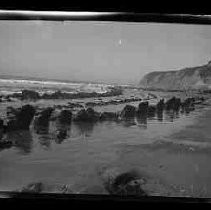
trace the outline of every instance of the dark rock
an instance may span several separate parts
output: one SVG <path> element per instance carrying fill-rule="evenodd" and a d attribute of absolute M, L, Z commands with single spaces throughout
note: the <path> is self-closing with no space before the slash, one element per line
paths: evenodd
<path fill-rule="evenodd" d="M 5 131 L 4 121 L 1 119 L 0 120 L 0 140 L 1 140 Z"/>
<path fill-rule="evenodd" d="M 4 122 L 0 117 L 0 130 L 3 130 L 4 126 Z"/>
<path fill-rule="evenodd" d="M 122 111 L 121 112 L 120 116 L 123 118 L 130 118 L 135 117 L 136 111 L 136 107 L 135 107 L 131 105 L 126 105 Z"/>
<path fill-rule="evenodd" d="M 77 130 L 77 135 L 81 136 L 79 135 L 81 135 L 85 137 L 90 137 L 93 132 L 94 126 L 95 126 L 95 122 L 93 121 L 75 121 L 74 124 L 76 126 Z"/>
<path fill-rule="evenodd" d="M 23 187 L 22 192 L 33 193 L 39 193 L 43 191 L 44 187 L 43 183 L 42 182 L 38 182 L 36 183 L 32 183 L 28 185 L 25 187 Z"/>
<path fill-rule="evenodd" d="M 8 140 L 12 142 L 12 146 L 13 146 L 17 149 L 18 149 L 20 153 L 26 155 L 26 154 L 30 154 L 32 150 L 33 145 L 33 141 L 31 132 L 28 130 L 19 130 L 12 132 L 8 132 L 6 136 Z"/>
<path fill-rule="evenodd" d="M 164 99 L 161 99 L 157 104 L 157 110 L 158 112 L 162 112 L 165 106 Z"/>
<path fill-rule="evenodd" d="M 185 101 L 183 102 L 183 106 L 189 107 L 187 106 L 193 106 L 195 101 L 195 99 L 193 98 L 189 98 L 185 99 Z"/>
<path fill-rule="evenodd" d="M 85 104 L 87 107 L 91 106 L 92 107 L 96 105 L 98 105 L 98 103 L 92 102 L 88 102 Z"/>
<path fill-rule="evenodd" d="M 156 106 L 150 105 L 148 107 L 147 113 L 148 117 L 154 117 L 156 112 Z"/>
<path fill-rule="evenodd" d="M 10 95 L 10 97 L 20 99 L 22 99 L 22 93 L 14 93 Z"/>
<path fill-rule="evenodd" d="M 0 138 L 0 149 L 7 149 L 12 147 L 13 145 L 14 144 L 10 141 L 6 140 L 1 140 Z"/>
<path fill-rule="evenodd" d="M 147 114 L 141 114 L 137 116 L 136 119 L 139 125 L 143 126 L 141 127 L 147 128 Z"/>
<path fill-rule="evenodd" d="M 181 105 L 181 99 L 180 98 L 172 97 L 171 99 L 167 100 L 167 102 L 165 104 L 166 109 L 169 110 L 173 110 L 178 111 Z"/>
<path fill-rule="evenodd" d="M 65 130 L 62 129 L 60 130 L 58 130 L 56 136 L 58 141 L 57 142 L 57 143 L 61 143 L 61 141 L 65 139 L 66 137 L 67 139 L 67 130 L 63 129 Z"/>
<path fill-rule="evenodd" d="M 107 182 L 104 183 L 105 185 L 106 190 L 111 194 L 114 195 L 122 195 L 126 196 L 128 195 L 143 196 L 147 196 L 147 194 L 141 187 L 141 185 L 146 181 L 135 171 L 130 171 L 118 175 L 115 177 L 110 178 Z"/>
<path fill-rule="evenodd" d="M 106 120 L 117 120 L 118 118 L 118 114 L 114 112 L 104 112 L 100 114 L 100 120 L 103 120 L 101 121 Z"/>
<path fill-rule="evenodd" d="M 29 105 L 25 105 L 20 108 L 16 109 L 15 109 L 11 107 L 8 107 L 7 116 L 8 114 L 7 130 L 7 131 L 20 130 L 28 130 L 32 120 L 35 114 L 35 109 L 33 106 Z"/>
<path fill-rule="evenodd" d="M 112 87 L 114 88 L 110 88 L 110 90 L 108 92 L 104 93 L 99 93 L 93 92 L 89 93 L 85 92 L 73 93 L 69 93 L 58 91 L 55 92 L 50 94 L 46 93 L 41 96 L 42 99 L 70 99 L 85 98 L 102 97 L 117 96 L 122 94 L 122 89 L 119 87 Z"/>
<path fill-rule="evenodd" d="M 85 109 L 80 110 L 76 115 L 74 118 L 74 121 L 85 121 L 94 122 L 98 120 L 100 116 L 100 114 L 99 113 L 94 111 L 92 108 L 88 108 L 88 109 L 85 110 Z"/>
<path fill-rule="evenodd" d="M 38 92 L 30 90 L 22 90 L 22 100 L 31 99 L 37 100 L 40 99 L 40 96 Z"/>
<path fill-rule="evenodd" d="M 147 114 L 148 110 L 149 103 L 148 102 L 148 101 L 144 102 L 141 102 L 138 107 L 138 114 Z"/>
<path fill-rule="evenodd" d="M 35 126 L 42 127 L 40 126 L 44 127 L 48 127 L 49 123 L 49 118 L 50 120 L 51 115 L 54 110 L 52 107 L 47 107 L 49 108 L 46 108 L 39 113 L 38 112 L 38 116 L 36 116 L 34 123 Z"/>
<path fill-rule="evenodd" d="M 195 98 L 186 98 L 181 104 L 181 108 L 182 108 L 181 112 L 184 113 L 185 112 L 186 113 L 190 113 L 190 112 L 195 110 L 195 102 L 196 102 Z"/>
<path fill-rule="evenodd" d="M 157 111 L 157 117 L 158 121 L 161 121 L 162 123 L 163 119 L 163 112 L 161 111 Z"/>
<path fill-rule="evenodd" d="M 69 110 L 62 110 L 58 118 L 58 120 L 61 122 L 59 123 L 63 123 L 67 124 L 71 123 L 72 116 L 72 112 Z"/>
<path fill-rule="evenodd" d="M 82 105 L 78 103 L 76 103 L 68 102 L 68 108 L 83 108 L 83 105 Z"/>

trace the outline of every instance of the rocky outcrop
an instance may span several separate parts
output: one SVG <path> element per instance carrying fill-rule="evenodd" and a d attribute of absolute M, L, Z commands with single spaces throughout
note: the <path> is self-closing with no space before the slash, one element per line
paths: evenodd
<path fill-rule="evenodd" d="M 157 112 L 162 112 L 165 106 L 164 99 L 160 99 L 156 106 L 157 110 Z"/>
<path fill-rule="evenodd" d="M 60 129 L 59 131 L 58 129 L 56 133 L 57 143 L 61 143 L 63 140 L 67 138 L 68 134 L 67 135 L 67 130 L 65 129 Z"/>
<path fill-rule="evenodd" d="M 24 100 L 31 99 L 36 100 L 40 99 L 40 96 L 38 92 L 30 90 L 22 90 L 22 95 L 21 99 Z"/>
<path fill-rule="evenodd" d="M 149 117 L 154 117 L 156 113 L 156 106 L 154 105 L 150 105 L 148 106 L 147 115 Z"/>
<path fill-rule="evenodd" d="M 98 120 L 99 120 L 100 115 L 97 111 L 96 113 L 92 108 L 87 108 L 86 110 L 84 109 L 81 110 L 75 115 L 73 120 L 77 122 L 83 121 L 88 122 L 94 122 Z"/>
<path fill-rule="evenodd" d="M 139 84 L 140 87 L 146 89 L 157 90 L 159 89 L 165 91 L 176 90 L 180 90 L 184 91 L 185 90 L 194 89 L 196 90 L 201 89 L 210 90 L 211 88 L 211 62 L 208 63 L 208 64 L 201 66 L 189 68 L 185 68 L 181 70 L 175 71 L 157 71 L 149 73 L 142 78 Z"/>
<path fill-rule="evenodd" d="M 129 196 L 127 195 L 143 196 L 147 196 L 147 193 L 142 189 L 142 185 L 146 182 L 144 178 L 142 177 L 138 171 L 133 170 L 125 172 L 122 173 L 117 170 L 112 169 L 110 170 L 104 170 L 106 171 L 100 173 L 101 178 L 102 177 L 105 189 L 110 193 L 108 194 L 114 195 Z"/>
<path fill-rule="evenodd" d="M 126 105 L 122 111 L 121 112 L 120 116 L 123 118 L 130 118 L 135 117 L 136 111 L 136 107 L 131 105 Z"/>
<path fill-rule="evenodd" d="M 25 105 L 20 108 L 16 109 L 15 109 L 11 107 L 8 107 L 7 112 L 7 116 L 8 120 L 6 128 L 7 131 L 22 130 L 28 130 L 30 126 L 32 120 L 35 114 L 35 109 L 33 106 L 29 105 Z"/>
<path fill-rule="evenodd" d="M 141 102 L 138 107 L 137 113 L 141 115 L 147 115 L 149 103 L 148 101 L 144 101 L 146 102 Z"/>
<path fill-rule="evenodd" d="M 50 118 L 52 113 L 55 110 L 51 107 L 47 107 L 49 108 L 46 108 L 40 112 L 36 114 L 38 115 L 35 117 L 34 124 L 35 128 L 44 127 L 48 127 Z"/>
<path fill-rule="evenodd" d="M 117 96 L 122 95 L 122 91 L 123 92 L 121 87 L 110 87 L 108 91 L 104 93 L 90 92 L 92 93 L 87 92 L 83 92 L 73 93 L 63 92 L 59 90 L 52 93 L 46 93 L 42 94 L 42 95 L 35 91 L 29 90 L 22 90 L 22 93 L 15 93 L 8 96 L 15 98 L 18 98 L 22 100 L 33 99 L 33 100 L 42 99 L 72 99 L 87 98 L 100 97 L 104 97 Z"/>
<path fill-rule="evenodd" d="M 63 124 L 70 124 L 72 119 L 72 112 L 69 110 L 62 110 L 59 115 L 58 118 L 59 122 Z"/>
<path fill-rule="evenodd" d="M 3 132 L 4 126 L 4 122 L 0 117 L 0 132 L 2 130 Z"/>
<path fill-rule="evenodd" d="M 14 144 L 10 141 L 6 140 L 1 140 L 0 138 L 0 149 L 8 149 L 12 147 L 13 145 Z"/>
<path fill-rule="evenodd" d="M 168 110 L 173 110 L 178 111 L 181 105 L 181 99 L 180 98 L 172 97 L 171 99 L 167 100 L 165 104 L 165 108 Z"/>
<path fill-rule="evenodd" d="M 140 98 L 127 98 L 125 99 L 116 99 L 115 101 L 115 99 L 107 101 L 92 102 L 88 102 L 85 104 L 87 107 L 102 106 L 111 105 L 115 105 L 127 103 L 141 101 L 143 100 Z"/>
<path fill-rule="evenodd" d="M 100 115 L 99 119 L 100 121 L 111 120 L 116 120 L 114 121 L 118 120 L 119 116 L 117 113 L 113 112 L 102 112 Z"/>

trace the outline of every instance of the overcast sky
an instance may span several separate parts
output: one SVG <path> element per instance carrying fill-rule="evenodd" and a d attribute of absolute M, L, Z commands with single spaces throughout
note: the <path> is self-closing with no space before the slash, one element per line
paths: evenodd
<path fill-rule="evenodd" d="M 152 71 L 158 71 L 175 70 L 187 67 L 202 65 L 211 60 L 211 26 L 207 25 L 169 24 L 147 23 L 89 22 L 69 22 L 19 21 L 0 21 L 0 75 L 7 74 L 12 75 L 41 77 L 70 80 L 114 82 L 121 83 L 137 83 L 141 78 L 145 74 Z"/>

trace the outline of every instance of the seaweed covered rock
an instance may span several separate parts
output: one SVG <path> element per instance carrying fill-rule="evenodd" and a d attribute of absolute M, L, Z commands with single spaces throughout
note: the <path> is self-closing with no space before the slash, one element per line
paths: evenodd
<path fill-rule="evenodd" d="M 67 130 L 65 129 L 59 129 L 61 130 L 57 130 L 56 135 L 58 141 L 57 142 L 57 143 L 61 143 L 61 141 L 65 139 L 66 137 L 67 139 Z"/>
<path fill-rule="evenodd" d="M 0 141 L 2 139 L 4 131 L 4 122 L 0 117 Z"/>
<path fill-rule="evenodd" d="M 13 145 L 14 144 L 10 141 L 6 140 L 1 140 L 0 138 L 0 149 L 8 149 L 12 147 Z"/>
<path fill-rule="evenodd" d="M 68 108 L 74 109 L 72 108 L 83 108 L 83 105 L 82 105 L 78 103 L 76 103 L 68 102 L 68 106 L 67 104 Z"/>
<path fill-rule="evenodd" d="M 3 119 L 0 118 L 0 131 L 4 129 L 4 123 Z"/>
<path fill-rule="evenodd" d="M 68 124 L 71 123 L 72 117 L 72 112 L 69 110 L 62 110 L 59 115 L 58 118 L 59 122 L 62 123 Z"/>
<path fill-rule="evenodd" d="M 158 112 L 162 112 L 165 106 L 164 99 L 161 99 L 157 104 L 157 110 Z"/>
<path fill-rule="evenodd" d="M 174 97 L 170 98 L 170 99 L 166 101 L 165 106 L 166 109 L 169 110 L 173 110 L 178 111 L 180 109 L 181 103 L 181 99 L 179 98 Z"/>
<path fill-rule="evenodd" d="M 130 118 L 135 117 L 136 111 L 136 107 L 135 107 L 131 105 L 126 105 L 122 111 L 121 112 L 120 116 L 123 118 Z"/>
<path fill-rule="evenodd" d="M 44 186 L 42 182 L 36 182 L 38 183 L 33 183 L 29 184 L 25 187 L 22 187 L 24 188 L 20 191 L 22 192 L 26 192 L 29 193 L 27 192 L 34 193 L 39 193 L 43 191 Z"/>
<path fill-rule="evenodd" d="M 35 119 L 34 122 L 35 128 L 36 126 L 41 127 L 39 126 L 43 127 L 47 127 L 49 124 L 49 120 L 51 116 L 51 115 L 54 110 L 52 107 L 47 107 L 49 108 L 46 108 L 39 113 L 38 114 Z"/>
<path fill-rule="evenodd" d="M 90 122 L 94 122 L 98 120 L 99 120 L 100 115 L 97 111 L 96 113 L 92 108 L 87 108 L 86 110 L 84 109 L 80 110 L 75 116 L 73 120 L 79 122 L 79 121 Z"/>
<path fill-rule="evenodd" d="M 133 170 L 123 173 L 116 173 L 116 171 L 113 172 L 111 169 L 106 175 L 104 175 L 105 182 L 104 180 L 104 185 L 106 189 L 110 194 L 115 195 L 122 195 L 126 196 L 128 195 L 143 196 L 147 196 L 147 193 L 142 189 L 141 185 L 145 183 L 145 180 L 137 171 Z"/>
<path fill-rule="evenodd" d="M 146 115 L 148 111 L 149 102 L 147 101 L 139 103 L 138 109 L 137 113 L 142 115 Z"/>
<path fill-rule="evenodd" d="M 31 90 L 22 90 L 22 95 L 21 99 L 24 100 L 28 99 L 32 99 L 36 100 L 40 99 L 40 96 L 38 92 Z"/>
<path fill-rule="evenodd" d="M 195 101 L 195 98 L 191 98 L 193 97 L 185 99 L 185 101 L 183 103 L 184 106 L 193 106 Z"/>
<path fill-rule="evenodd" d="M 195 102 L 196 102 L 195 98 L 189 97 L 190 98 L 186 98 L 181 104 L 181 108 L 182 108 L 181 112 L 183 113 L 185 113 L 183 112 L 188 113 L 195 110 Z"/>
<path fill-rule="evenodd" d="M 20 108 L 16 109 L 15 109 L 11 107 L 8 107 L 7 111 L 7 115 L 8 119 L 6 130 L 8 131 L 19 130 L 28 130 L 30 126 L 32 120 L 35 114 L 35 109 L 33 106 L 29 105 L 25 105 Z"/>
<path fill-rule="evenodd" d="M 147 113 L 148 117 L 154 117 L 156 113 L 156 106 L 152 105 L 149 105 L 148 108 Z"/>
<path fill-rule="evenodd" d="M 102 112 L 100 115 L 99 119 L 102 121 L 107 120 L 118 120 L 118 114 L 114 112 Z"/>

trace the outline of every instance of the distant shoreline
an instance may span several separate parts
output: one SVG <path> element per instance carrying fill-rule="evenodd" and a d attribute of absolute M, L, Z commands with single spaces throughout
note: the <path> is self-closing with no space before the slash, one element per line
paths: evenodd
<path fill-rule="evenodd" d="M 64 83 L 75 83 L 75 84 L 79 83 L 90 84 L 102 84 L 107 85 L 124 86 L 132 86 L 132 84 L 123 84 L 111 82 L 107 83 L 109 82 L 98 81 L 100 82 L 87 81 L 77 80 L 70 80 L 60 79 L 46 78 L 36 77 L 24 76 L 20 76 L 4 75 L 0 75 L 0 79 L 17 80 L 21 80 L 38 81 L 48 81 Z"/>

